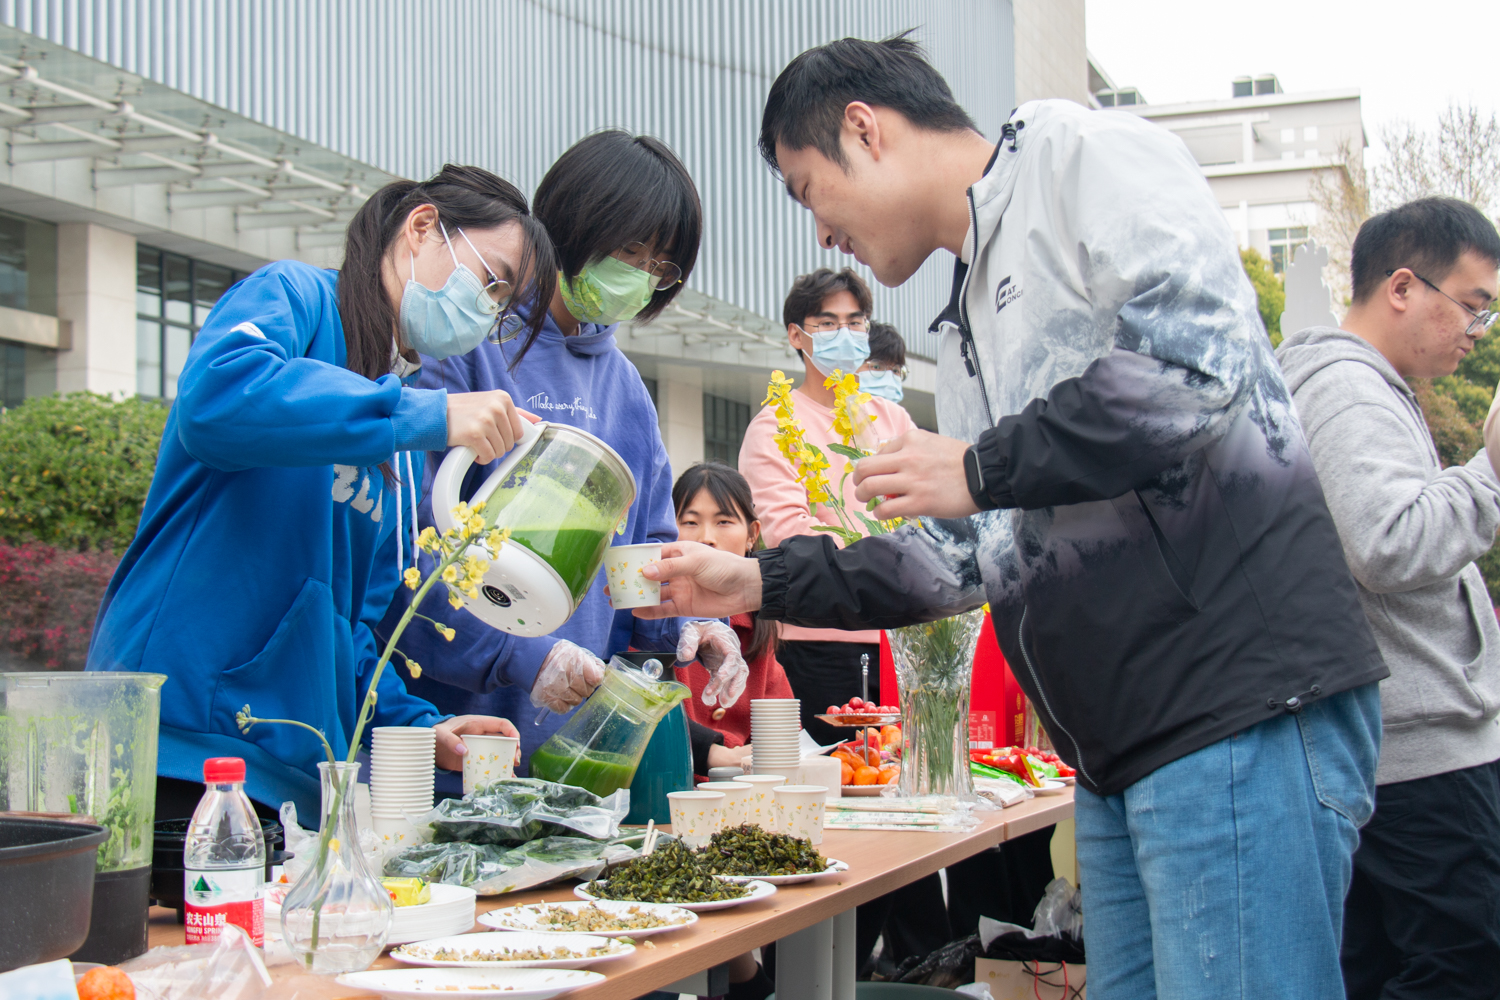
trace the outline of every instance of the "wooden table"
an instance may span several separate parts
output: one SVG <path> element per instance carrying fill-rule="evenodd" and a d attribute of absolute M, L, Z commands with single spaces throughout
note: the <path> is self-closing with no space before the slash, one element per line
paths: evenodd
<path fill-rule="evenodd" d="M 812 882 L 785 886 L 768 899 L 702 915 L 690 929 L 641 940 L 631 956 L 592 967 L 608 976 L 604 981 L 570 992 L 567 1000 L 629 1000 L 660 988 L 709 996 L 725 993 L 722 963 L 758 947 L 777 941 L 778 1000 L 851 1000 L 854 980 L 854 908 L 1002 842 L 1072 817 L 1073 795 L 1071 787 L 1063 795 L 1038 797 L 1004 810 L 980 813 L 981 824 L 970 832 L 956 834 L 826 830 L 821 853 L 851 864 L 849 872 Z M 572 884 L 479 899 L 478 912 L 531 902 L 574 900 Z M 171 910 L 152 908 L 150 946 L 182 944 L 183 932 Z M 402 967 L 385 954 L 371 968 Z"/>

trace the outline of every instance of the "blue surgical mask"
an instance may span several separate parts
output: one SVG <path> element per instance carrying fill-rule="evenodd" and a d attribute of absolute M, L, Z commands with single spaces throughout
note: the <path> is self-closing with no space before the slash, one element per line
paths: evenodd
<path fill-rule="evenodd" d="M 803 330 L 813 341 L 812 361 L 815 367 L 826 376 L 831 376 L 834 370 L 839 370 L 846 374 L 856 372 L 869 356 L 869 342 L 867 333 L 853 330 L 848 327 L 841 327 L 836 330 L 812 332 Z"/>
<path fill-rule="evenodd" d="M 897 403 L 901 402 L 904 396 L 903 385 L 897 372 L 870 370 L 858 373 L 861 390 Z"/>
<path fill-rule="evenodd" d="M 469 268 L 458 261 L 445 227 L 443 227 L 444 241 L 454 262 L 454 270 L 440 290 L 429 289 L 415 279 L 414 257 L 411 258 L 411 276 L 405 286 L 400 308 L 400 327 L 406 343 L 421 354 L 439 360 L 468 353 L 480 344 L 495 324 L 500 305 L 485 292 L 485 284 Z M 473 250 L 473 245 L 460 228 L 459 232 Z"/>

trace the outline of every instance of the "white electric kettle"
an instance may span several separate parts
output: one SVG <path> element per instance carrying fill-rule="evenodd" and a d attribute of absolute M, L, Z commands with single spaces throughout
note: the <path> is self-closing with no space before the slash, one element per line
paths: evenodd
<path fill-rule="evenodd" d="M 466 610 L 495 628 L 524 637 L 550 634 L 567 621 L 592 586 L 613 538 L 637 495 L 632 471 L 615 451 L 596 436 L 566 424 L 526 422 L 521 438 L 468 501 L 500 506 L 496 526 L 511 529 L 510 539 L 490 565 L 476 599 L 464 599 Z M 432 488 L 432 511 L 438 531 L 446 532 L 454 526 L 452 510 L 461 501 L 461 486 L 477 455 L 470 448 L 460 446 L 451 450 L 438 469 Z"/>

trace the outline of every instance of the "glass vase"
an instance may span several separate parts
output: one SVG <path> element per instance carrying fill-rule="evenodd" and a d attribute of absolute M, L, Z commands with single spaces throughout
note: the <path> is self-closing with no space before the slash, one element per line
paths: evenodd
<path fill-rule="evenodd" d="M 903 750 L 898 789 L 903 796 L 946 795 L 969 801 L 977 800 L 968 761 L 969 711 L 973 658 L 984 615 L 982 608 L 946 619 L 888 631 L 898 682 L 902 720 Z"/>
<path fill-rule="evenodd" d="M 360 837 L 354 809 L 354 788 L 361 764 L 319 763 L 322 790 L 322 832 L 312 846 L 313 855 L 298 882 L 289 891 L 282 906 L 281 919 L 284 941 L 306 970 L 322 975 L 364 970 L 372 964 L 385 946 L 395 914 L 390 896 L 368 866 L 360 848 Z"/>

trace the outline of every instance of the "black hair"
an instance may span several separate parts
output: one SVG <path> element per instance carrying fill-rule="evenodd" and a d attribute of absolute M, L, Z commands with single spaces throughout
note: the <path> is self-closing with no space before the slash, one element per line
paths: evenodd
<path fill-rule="evenodd" d="M 757 520 L 751 488 L 743 475 L 734 468 L 716 461 L 706 461 L 691 466 L 677 480 L 672 489 L 672 499 L 676 516 L 680 516 L 689 503 L 703 490 L 708 490 L 719 509 L 728 512 L 738 512 L 747 525 Z M 743 654 L 747 662 L 752 662 L 768 648 L 774 651 L 778 635 L 776 623 L 757 614 L 750 644 Z M 754 548 L 761 549 L 765 547 L 763 534 L 757 538 Z"/>
<path fill-rule="evenodd" d="M 1472 251 L 1496 264 L 1500 264 L 1500 237 L 1493 223 L 1471 204 L 1454 198 L 1430 197 L 1415 200 L 1366 220 L 1358 231 L 1351 253 L 1352 294 L 1355 302 L 1364 301 L 1383 283 L 1390 271 L 1406 267 L 1433 283 L 1439 283 L 1449 275 L 1463 253 Z"/>
<path fill-rule="evenodd" d="M 840 141 L 845 110 L 852 101 L 894 110 L 918 127 L 938 132 L 979 131 L 973 120 L 957 102 L 943 77 L 930 65 L 920 44 L 908 37 L 915 28 L 880 41 L 846 38 L 804 51 L 783 68 L 767 95 L 758 142 L 760 153 L 772 170 L 780 173 L 775 150 L 778 142 L 794 151 L 814 147 L 830 161 L 847 170 L 848 166 Z"/>
<path fill-rule="evenodd" d="M 847 291 L 853 295 L 861 311 L 868 317 L 874 305 L 870 288 L 857 273 L 846 267 L 836 272 L 827 268 L 821 268 L 796 278 L 783 304 L 783 325 L 787 326 L 803 324 L 807 317 L 820 311 L 823 303 L 829 296 L 841 291 Z"/>
<path fill-rule="evenodd" d="M 694 269 L 702 232 L 702 207 L 696 186 L 684 165 L 667 145 L 653 137 L 635 135 L 615 128 L 593 133 L 573 145 L 550 167 L 534 194 L 534 208 L 556 246 L 559 268 L 571 280 L 587 267 L 634 241 L 653 245 L 682 271 L 682 281 L 655 293 L 635 321 L 645 323 L 663 311 L 679 293 Z"/>
<path fill-rule="evenodd" d="M 413 210 L 431 204 L 452 239 L 460 228 L 478 232 L 517 222 L 523 234 L 523 248 L 516 279 L 526 285 L 515 289 L 508 311 L 518 307 L 530 315 L 529 328 L 539 330 L 556 286 L 556 265 L 552 244 L 543 226 L 529 210 L 525 196 L 513 184 L 482 168 L 449 164 L 425 182 L 397 181 L 380 188 L 357 210 L 346 231 L 345 252 L 337 286 L 339 311 L 346 344 L 346 368 L 375 380 L 391 370 L 392 336 L 400 337 L 397 307 L 390 301 L 383 284 L 382 271 L 385 255 Z"/>
<path fill-rule="evenodd" d="M 904 368 L 906 364 L 906 346 L 904 340 L 894 326 L 880 322 L 871 322 L 869 332 L 869 361 L 897 369 Z"/>

